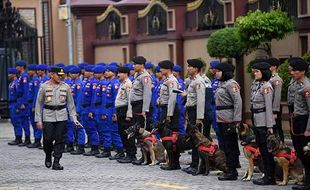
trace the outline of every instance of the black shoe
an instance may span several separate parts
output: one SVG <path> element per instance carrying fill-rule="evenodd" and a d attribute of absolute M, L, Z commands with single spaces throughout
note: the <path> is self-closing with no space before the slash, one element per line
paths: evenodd
<path fill-rule="evenodd" d="M 39 141 L 37 142 L 35 142 L 32 144 L 27 145 L 27 148 L 39 148 L 41 146 L 41 142 Z"/>
<path fill-rule="evenodd" d="M 132 161 L 132 164 L 135 165 L 142 165 L 143 161 L 144 163 L 144 158 L 142 157 L 138 160 Z"/>
<path fill-rule="evenodd" d="M 86 152 L 82 155 L 87 156 L 94 156 L 101 153 L 99 152 L 98 148 L 98 145 L 92 145 L 92 147 L 90 151 L 88 152 Z"/>
<path fill-rule="evenodd" d="M 117 160 L 125 157 L 125 154 L 123 153 L 117 153 L 116 155 L 112 156 L 109 157 L 109 160 Z"/>
<path fill-rule="evenodd" d="M 67 143 L 66 145 L 66 149 L 65 147 L 64 153 L 69 153 L 74 151 L 74 148 L 73 143 Z"/>
<path fill-rule="evenodd" d="M 91 148 L 91 146 L 88 142 L 85 144 L 85 148 Z"/>
<path fill-rule="evenodd" d="M 100 153 L 95 155 L 96 158 L 107 158 L 111 157 L 111 152 L 109 151 L 106 151 L 102 152 L 100 155 Z"/>
<path fill-rule="evenodd" d="M 300 185 L 297 185 L 292 187 L 292 190 L 310 190 L 310 184 L 304 184 Z"/>
<path fill-rule="evenodd" d="M 39 146 L 41 147 L 38 147 L 38 149 L 43 150 L 43 146 Z"/>
<path fill-rule="evenodd" d="M 234 173 L 224 173 L 224 175 L 218 177 L 218 180 L 223 181 L 233 181 L 238 179 L 237 175 Z"/>
<path fill-rule="evenodd" d="M 73 155 L 80 155 L 85 153 L 84 145 L 79 145 L 77 149 L 75 151 L 69 152 Z"/>
<path fill-rule="evenodd" d="M 20 147 L 26 146 L 31 144 L 30 137 L 26 137 L 24 142 L 18 145 Z"/>
<path fill-rule="evenodd" d="M 52 165 L 52 157 L 51 156 L 47 156 L 46 154 L 45 162 L 45 166 L 48 168 L 50 168 Z"/>
<path fill-rule="evenodd" d="M 181 169 L 183 170 L 182 171 L 187 173 L 190 174 L 195 174 L 197 172 L 197 168 L 190 166 L 186 168 Z"/>
<path fill-rule="evenodd" d="M 22 141 L 21 137 L 16 137 L 16 139 L 10 142 L 8 142 L 8 145 L 18 145 L 22 143 Z"/>
<path fill-rule="evenodd" d="M 253 180 L 253 184 L 258 185 L 276 185 L 276 183 L 274 179 L 269 179 L 266 177 L 262 177 L 264 178 L 261 178 Z"/>
<path fill-rule="evenodd" d="M 177 170 L 181 169 L 180 165 L 173 165 L 171 166 L 160 166 L 160 169 L 165 170 Z"/>
<path fill-rule="evenodd" d="M 117 159 L 117 162 L 122 163 L 132 163 L 132 162 L 137 160 L 135 156 L 126 156 L 126 157 L 119 159 Z"/>
<path fill-rule="evenodd" d="M 58 163 L 60 162 L 55 162 L 55 160 L 54 160 L 52 168 L 54 170 L 62 170 L 65 168 Z"/>

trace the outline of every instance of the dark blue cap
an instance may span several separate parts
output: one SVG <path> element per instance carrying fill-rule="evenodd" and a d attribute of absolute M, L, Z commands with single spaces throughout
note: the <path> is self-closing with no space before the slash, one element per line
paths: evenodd
<path fill-rule="evenodd" d="M 64 69 L 65 73 L 69 73 L 70 69 L 76 66 L 72 65 L 68 65 L 64 67 Z"/>
<path fill-rule="evenodd" d="M 26 66 L 26 62 L 23 60 L 20 60 L 16 61 L 16 66 Z"/>
<path fill-rule="evenodd" d="M 155 66 L 150 62 L 147 62 L 145 65 L 145 69 L 151 69 Z"/>
<path fill-rule="evenodd" d="M 130 70 L 134 70 L 134 68 L 133 64 L 129 63 L 125 64 L 124 63 L 124 67 L 128 67 Z"/>
<path fill-rule="evenodd" d="M 45 64 L 40 64 L 36 66 L 36 70 L 43 70 L 43 71 L 47 70 L 47 65 Z"/>
<path fill-rule="evenodd" d="M 28 66 L 28 70 L 31 71 L 35 71 L 36 70 L 36 66 L 38 65 L 35 64 L 29 64 Z"/>
<path fill-rule="evenodd" d="M 118 63 L 116 62 L 112 62 L 108 65 L 111 66 L 113 66 L 118 67 Z"/>
<path fill-rule="evenodd" d="M 58 63 L 53 65 L 56 67 L 64 68 L 65 67 L 64 63 Z"/>
<path fill-rule="evenodd" d="M 69 69 L 69 73 L 75 74 L 79 74 L 81 71 L 81 70 L 78 66 L 74 66 Z"/>
<path fill-rule="evenodd" d="M 93 70 L 94 73 L 104 73 L 106 71 L 106 67 L 101 65 L 98 65 L 94 67 Z"/>
<path fill-rule="evenodd" d="M 8 68 L 8 74 L 17 74 L 18 72 L 16 68 Z"/>
<path fill-rule="evenodd" d="M 98 62 L 100 63 L 96 63 L 96 65 L 106 66 L 106 63 L 102 62 Z"/>
<path fill-rule="evenodd" d="M 183 69 L 182 68 L 180 65 L 174 65 L 173 67 L 173 71 L 178 72 L 182 72 Z"/>
<path fill-rule="evenodd" d="M 156 66 L 155 68 L 155 72 L 160 72 L 160 66 Z"/>
<path fill-rule="evenodd" d="M 93 67 L 93 65 L 89 65 L 85 67 L 85 71 L 89 72 L 93 72 L 94 65 Z"/>
<path fill-rule="evenodd" d="M 218 61 L 211 61 L 210 63 L 210 67 L 213 69 L 214 68 L 219 64 L 221 63 Z"/>
<path fill-rule="evenodd" d="M 51 71 L 51 67 L 48 65 L 46 65 L 46 70 L 50 72 Z"/>
<path fill-rule="evenodd" d="M 85 69 L 86 66 L 88 66 L 88 63 L 82 62 L 83 63 L 79 63 L 78 66 L 80 69 Z"/>
<path fill-rule="evenodd" d="M 107 70 L 111 71 L 115 73 L 119 72 L 118 71 L 118 68 L 114 65 L 110 65 L 112 64 L 108 65 Z"/>

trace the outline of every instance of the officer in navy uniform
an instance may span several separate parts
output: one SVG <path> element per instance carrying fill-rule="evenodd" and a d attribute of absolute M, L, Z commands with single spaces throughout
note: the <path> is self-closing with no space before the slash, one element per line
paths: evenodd
<path fill-rule="evenodd" d="M 150 75 L 152 79 L 152 95 L 154 92 L 155 86 L 157 86 L 157 82 L 158 82 L 156 77 L 154 73 L 153 72 L 154 66 L 151 62 L 148 62 L 145 64 L 145 68 L 146 70 Z M 151 123 L 155 122 L 152 117 L 153 109 L 154 109 L 153 107 L 154 103 L 153 105 L 154 100 L 152 99 L 151 98 L 150 110 L 148 115 L 147 116 L 147 130 L 150 130 L 150 128 L 149 128 Z"/>
<path fill-rule="evenodd" d="M 77 120 L 75 107 L 73 98 L 68 85 L 61 81 L 62 75 L 65 74 L 62 68 L 56 67 L 51 67 L 51 80 L 41 85 L 37 98 L 35 110 L 35 120 L 39 129 L 43 129 L 43 137 L 44 151 L 46 155 L 45 162 L 45 166 L 48 168 L 52 167 L 53 170 L 64 170 L 63 166 L 61 166 L 59 162 L 62 156 L 63 150 L 64 152 L 66 133 L 67 129 L 68 111 L 72 121 L 73 121 L 76 126 L 80 127 L 80 124 Z M 52 154 L 53 152 L 54 160 L 52 165 L 52 163 Z"/>
<path fill-rule="evenodd" d="M 236 125 L 240 124 L 241 120 L 242 110 L 242 100 L 240 94 L 240 89 L 239 84 L 233 79 L 234 65 L 227 63 L 221 63 L 215 66 L 216 72 L 215 77 L 220 81 L 220 85 L 217 90 L 215 94 L 216 111 L 217 119 L 217 125 L 219 129 L 219 134 L 222 140 L 223 146 L 223 150 L 225 153 L 226 159 L 226 163 L 228 170 L 223 176 L 218 177 L 219 180 L 237 180 L 238 173 L 236 169 L 239 165 L 239 154 L 240 156 L 238 141 L 238 136 L 236 130 Z"/>
<path fill-rule="evenodd" d="M 262 156 L 264 167 L 264 177 L 259 179 L 253 180 L 253 183 L 259 185 L 275 185 L 274 171 L 275 173 L 275 164 L 273 159 L 273 155 L 268 151 L 267 144 L 267 136 L 273 133 L 273 126 L 275 122 L 273 115 L 273 87 L 269 81 L 272 74 L 270 70 L 270 64 L 266 62 L 256 62 L 252 67 L 254 71 L 255 80 L 258 81 L 257 88 L 251 88 L 255 90 L 253 91 L 251 99 L 253 107 L 252 109 L 254 122 L 254 130 L 256 138 L 256 142 L 260 150 Z"/>
<path fill-rule="evenodd" d="M 31 144 L 30 137 L 30 132 L 29 113 L 28 93 L 29 89 L 29 77 L 26 71 L 25 72 L 26 66 L 26 62 L 22 60 L 20 60 L 16 62 L 16 69 L 17 69 L 19 73 L 19 77 L 17 87 L 17 96 L 18 96 L 17 100 L 18 108 L 20 112 L 20 121 L 25 135 L 25 139 L 24 143 L 19 144 L 18 146 L 26 146 L 30 144 Z"/>
<path fill-rule="evenodd" d="M 22 128 L 19 113 L 20 115 L 20 113 L 17 102 L 17 89 L 18 81 L 17 77 L 18 71 L 14 68 L 8 68 L 8 78 L 10 82 L 9 87 L 8 95 L 9 105 L 9 110 L 11 122 L 14 128 L 15 140 L 12 141 L 7 144 L 11 145 L 18 145 L 22 143 Z"/>
<path fill-rule="evenodd" d="M 309 64 L 304 60 L 300 58 L 294 58 L 289 59 L 290 74 L 291 74 L 293 80 L 296 81 L 296 90 L 294 98 L 294 102 L 293 123 L 291 127 L 291 136 L 293 143 L 293 145 L 298 157 L 302 161 L 305 171 L 305 175 L 304 184 L 295 186 L 293 186 L 293 190 L 310 190 L 310 156 L 304 154 L 303 149 L 310 141 L 310 116 L 309 118 L 310 110 L 310 81 L 305 75 L 309 69 Z"/>

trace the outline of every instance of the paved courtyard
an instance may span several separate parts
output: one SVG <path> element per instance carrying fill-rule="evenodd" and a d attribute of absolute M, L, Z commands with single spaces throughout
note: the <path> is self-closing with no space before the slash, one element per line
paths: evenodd
<path fill-rule="evenodd" d="M 237 190 L 244 189 L 267 190 L 280 189 L 282 190 L 291 189 L 292 182 L 287 187 L 271 186 L 264 186 L 266 187 L 255 186 L 250 182 L 243 182 L 240 180 L 232 182 L 221 182 L 217 180 L 217 176 L 215 172 L 211 172 L 209 176 L 192 176 L 180 171 L 163 171 L 157 166 L 135 166 L 131 164 L 120 164 L 115 161 L 111 161 L 107 159 L 101 159 L 93 157 L 75 156 L 65 153 L 60 163 L 66 168 L 62 171 L 55 171 L 44 167 L 44 151 L 37 149 L 31 149 L 7 145 L 7 142 L 13 139 L 13 130 L 9 122 L 3 120 L 0 124 L 0 190 L 6 189 L 10 190 L 51 189 L 85 189 L 89 190 L 98 189 L 134 189 L 138 190 L 147 189 L 205 189 Z M 190 162 L 190 154 L 184 153 L 181 157 L 181 167 L 187 167 L 186 164 Z M 246 161 L 242 154 L 241 159 L 242 168 L 239 171 L 239 176 L 242 176 L 246 167 Z M 260 174 L 255 174 L 254 178 L 260 177 Z"/>

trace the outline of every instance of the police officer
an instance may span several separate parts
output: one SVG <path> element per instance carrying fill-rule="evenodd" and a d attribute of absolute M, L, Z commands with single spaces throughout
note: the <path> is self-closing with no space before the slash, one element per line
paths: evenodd
<path fill-rule="evenodd" d="M 238 173 L 236 169 L 239 164 L 239 155 L 240 155 L 238 143 L 238 137 L 235 126 L 241 122 L 242 104 L 242 100 L 240 94 L 240 89 L 239 84 L 233 79 L 234 65 L 227 63 L 221 63 L 215 66 L 216 72 L 215 77 L 220 81 L 220 85 L 217 90 L 215 94 L 216 111 L 217 119 L 217 125 L 219 129 L 219 134 L 222 140 L 223 146 L 223 150 L 225 153 L 226 159 L 226 163 L 228 170 L 223 176 L 218 177 L 219 180 L 237 180 Z"/>
<path fill-rule="evenodd" d="M 204 80 L 200 75 L 201 68 L 203 67 L 203 63 L 201 60 L 197 59 L 189 59 L 187 60 L 188 66 L 188 75 L 189 75 L 191 79 L 187 90 L 186 105 L 185 105 L 189 124 L 194 125 L 198 123 L 202 123 L 202 125 L 204 121 L 205 103 L 205 90 L 206 88 Z M 197 148 L 193 143 L 192 148 L 192 161 L 191 165 L 187 168 L 181 170 L 189 174 L 195 174 L 197 171 L 199 160 L 198 152 Z"/>
<path fill-rule="evenodd" d="M 185 108 L 183 104 L 183 98 L 182 96 L 178 94 L 177 97 L 177 104 L 180 111 L 179 126 L 179 133 L 184 135 L 186 133 L 185 130 Z M 183 80 L 180 75 L 183 69 L 182 68 L 180 65 L 174 65 L 173 70 L 173 74 L 176 78 L 178 82 L 178 90 L 183 91 L 185 90 L 185 85 Z"/>
<path fill-rule="evenodd" d="M 154 92 L 154 90 L 157 85 L 157 81 L 158 82 L 156 77 L 154 73 L 153 72 L 154 66 L 151 62 L 147 62 L 145 65 L 145 67 L 146 71 L 150 74 L 152 81 L 152 95 Z M 153 110 L 155 105 L 152 103 L 155 102 L 152 98 L 151 100 L 150 109 L 148 116 L 147 114 L 147 130 L 150 130 L 150 124 L 154 122 L 155 122 L 152 117 Z"/>
<path fill-rule="evenodd" d="M 133 121 L 134 123 L 140 125 L 143 129 L 146 125 L 146 117 L 149 111 L 152 93 L 152 80 L 150 75 L 146 71 L 144 66 L 146 62 L 146 59 L 142 56 L 137 56 L 132 59 L 132 61 L 134 65 L 135 74 L 133 83 L 132 88 L 130 92 L 130 102 L 132 106 L 133 117 Z M 135 158 L 129 160 L 121 159 L 117 160 L 118 162 L 123 163 L 129 163 L 133 162 L 133 164 L 142 164 L 143 162 L 143 155 L 142 158 L 136 162 Z"/>
<path fill-rule="evenodd" d="M 270 69 L 272 73 L 272 75 L 270 81 L 274 90 L 273 91 L 273 115 L 275 119 L 274 132 L 277 136 L 279 136 L 282 142 L 284 142 L 284 136 L 282 128 L 282 117 L 281 98 L 281 94 L 283 82 L 282 78 L 281 78 L 277 72 L 277 70 L 280 64 L 280 62 L 278 59 L 274 58 L 270 58 L 266 61 L 271 65 Z"/>
<path fill-rule="evenodd" d="M 179 122 L 180 112 L 179 108 L 177 104 L 177 94 L 172 92 L 174 91 L 173 90 L 178 88 L 178 82 L 174 75 L 172 74 L 172 70 L 174 65 L 171 61 L 167 60 L 166 60 L 159 62 L 160 70 L 163 75 L 166 78 L 163 83 L 160 89 L 159 102 L 159 103 L 161 110 L 161 114 L 160 121 L 164 121 L 170 124 L 170 129 L 175 132 L 178 132 L 179 126 Z M 160 168 L 164 170 L 174 170 L 181 169 L 179 162 L 179 158 L 180 156 L 179 152 L 172 152 L 172 155 L 169 157 L 173 159 L 169 161 L 169 165 L 167 166 L 161 166 Z"/>
<path fill-rule="evenodd" d="M 134 138 L 132 138 L 128 139 L 125 130 L 132 125 L 132 109 L 129 98 L 131 87 L 132 89 L 132 83 L 130 79 L 128 78 L 130 71 L 128 67 L 119 67 L 118 70 L 118 77 L 120 81 L 120 84 L 118 92 L 115 101 L 115 105 L 116 109 L 117 119 L 119 130 L 124 147 L 126 151 L 126 156 L 123 160 L 131 160 L 135 159 L 136 151 L 135 142 Z M 122 157 L 119 157 L 115 159 L 119 159 Z"/>
<path fill-rule="evenodd" d="M 46 155 L 45 162 L 45 166 L 48 168 L 52 167 L 53 170 L 63 170 L 63 168 L 60 164 L 59 161 L 62 156 L 64 150 L 67 126 L 68 115 L 66 107 L 68 108 L 68 111 L 72 121 L 74 122 L 76 126 L 80 126 L 79 122 L 77 121 L 75 107 L 73 98 L 70 92 L 70 87 L 60 80 L 64 72 L 62 68 L 56 67 L 51 67 L 51 80 L 41 85 L 38 95 L 36 103 L 35 112 L 35 120 L 39 129 L 43 129 L 43 143 L 44 151 Z M 52 163 L 52 152 L 54 157 L 53 166 Z M 55 142 L 53 145 L 53 140 Z"/>
<path fill-rule="evenodd" d="M 8 68 L 8 79 L 10 80 L 8 96 L 9 102 L 9 109 L 11 122 L 14 128 L 15 140 L 12 141 L 7 144 L 12 145 L 18 145 L 22 143 L 22 128 L 19 113 L 20 115 L 20 113 L 17 102 L 17 89 L 18 81 L 17 77 L 18 71 L 14 68 Z"/>
<path fill-rule="evenodd" d="M 151 104 L 153 108 L 152 113 L 152 121 L 159 121 L 160 113 L 160 108 L 158 102 L 160 91 L 161 86 L 163 83 L 165 77 L 162 74 L 159 66 L 156 66 L 155 69 L 155 73 L 157 82 L 155 87 L 153 89 L 152 93 Z"/>
<path fill-rule="evenodd" d="M 259 81 L 258 86 L 254 92 L 252 97 L 253 109 L 252 108 L 255 130 L 256 142 L 260 150 L 263 159 L 264 169 L 264 177 L 259 179 L 254 180 L 253 183 L 259 185 L 275 185 L 275 180 L 274 175 L 275 165 L 272 154 L 268 152 L 267 143 L 267 136 L 274 133 L 273 132 L 274 118 L 272 113 L 272 109 L 273 89 L 271 83 L 268 82 L 272 74 L 270 70 L 270 65 L 266 62 L 258 62 L 253 65 L 255 80 Z"/>
<path fill-rule="evenodd" d="M 31 144 L 30 138 L 30 134 L 29 115 L 29 105 L 28 101 L 29 81 L 29 77 L 26 71 L 25 72 L 26 66 L 26 62 L 22 60 L 20 60 L 16 62 L 16 69 L 17 69 L 19 73 L 19 77 L 17 87 L 17 96 L 18 96 L 17 100 L 18 108 L 20 112 L 20 119 L 22 127 L 24 131 L 25 136 L 25 140 L 24 143 L 19 144 L 18 146 L 26 146 L 30 144 Z"/>
<path fill-rule="evenodd" d="M 296 89 L 294 101 L 294 112 L 293 124 L 291 128 L 291 136 L 295 150 L 296 150 L 297 155 L 301 160 L 303 164 L 305 171 L 305 179 L 303 185 L 294 186 L 292 189 L 295 190 L 310 190 L 310 156 L 303 153 L 303 147 L 307 145 L 308 142 L 310 142 L 310 120 L 309 116 L 310 112 L 310 81 L 305 75 L 309 68 L 309 66 L 307 62 L 300 58 L 290 58 L 289 61 L 290 71 L 292 79 L 296 81 Z"/>

